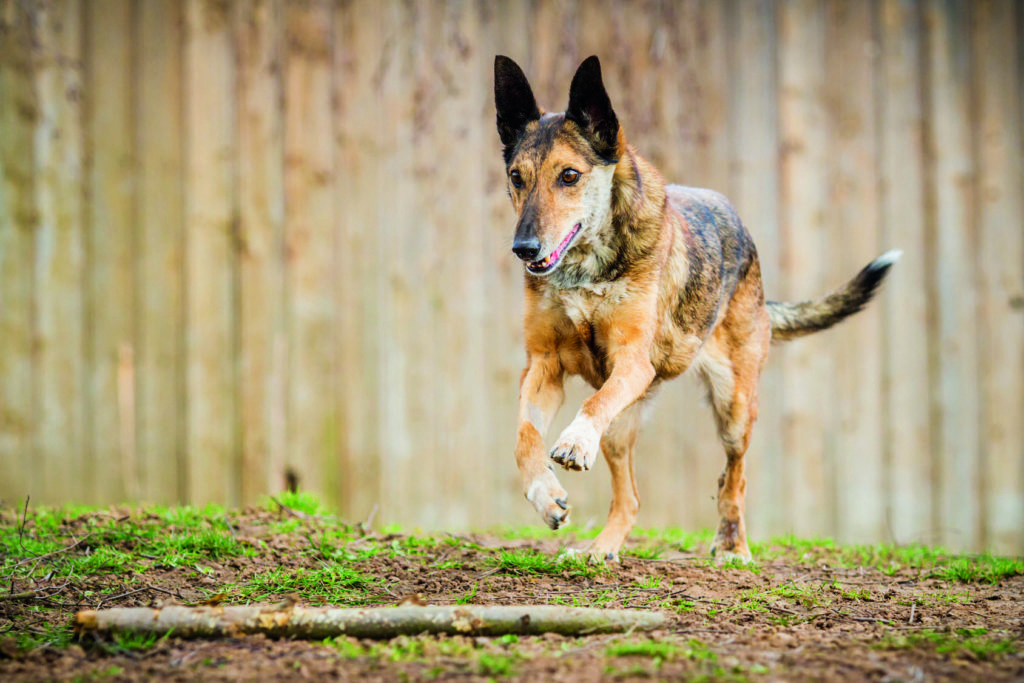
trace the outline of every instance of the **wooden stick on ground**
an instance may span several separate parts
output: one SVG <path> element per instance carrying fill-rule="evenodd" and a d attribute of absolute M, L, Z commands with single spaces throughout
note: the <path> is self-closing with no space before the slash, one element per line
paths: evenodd
<path fill-rule="evenodd" d="M 217 638 L 260 633 L 276 637 L 316 639 L 345 635 L 362 638 L 388 638 L 426 633 L 494 636 L 506 634 L 534 635 L 551 632 L 566 635 L 580 635 L 654 629 L 664 624 L 665 617 L 659 612 L 632 610 L 615 610 L 553 606 L 428 606 L 381 608 L 324 608 L 294 607 L 282 610 L 269 606 L 204 607 L 167 606 L 161 609 L 143 608 L 124 608 L 80 611 L 75 618 L 76 632 L 127 632 L 164 634 L 171 630 L 176 638 Z"/>

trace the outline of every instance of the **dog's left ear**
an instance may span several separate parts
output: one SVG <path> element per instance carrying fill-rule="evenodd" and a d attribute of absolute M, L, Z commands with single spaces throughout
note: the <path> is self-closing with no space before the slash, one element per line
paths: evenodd
<path fill-rule="evenodd" d="M 596 152 L 601 156 L 609 160 L 617 160 L 619 154 L 618 145 L 619 124 L 607 93 L 603 84 L 599 60 L 596 56 L 590 56 L 581 64 L 573 78 L 570 89 L 569 103 L 565 115 L 567 119 L 577 124 L 589 138 Z"/>

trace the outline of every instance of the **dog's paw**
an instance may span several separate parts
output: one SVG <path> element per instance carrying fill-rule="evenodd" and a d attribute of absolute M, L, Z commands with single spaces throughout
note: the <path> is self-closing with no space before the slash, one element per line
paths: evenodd
<path fill-rule="evenodd" d="M 754 560 L 747 544 L 745 534 L 742 529 L 741 522 L 722 520 L 712 543 L 710 552 L 716 563 L 721 564 L 737 561 L 748 564 Z"/>
<path fill-rule="evenodd" d="M 542 474 L 537 477 L 530 485 L 526 494 L 527 499 L 532 503 L 544 521 L 551 529 L 556 530 L 567 524 L 571 510 L 567 498 L 567 493 L 551 470 L 545 468 Z"/>
<path fill-rule="evenodd" d="M 589 419 L 577 417 L 561 434 L 550 454 L 552 460 L 568 470 L 584 471 L 588 470 L 595 464 L 600 445 L 600 435 L 593 427 Z"/>
<path fill-rule="evenodd" d="M 597 549 L 593 545 L 588 548 L 581 549 L 573 548 L 566 548 L 561 552 L 561 557 L 587 560 L 591 564 L 603 564 L 607 562 L 619 562 L 619 557 L 616 551 Z"/>
<path fill-rule="evenodd" d="M 752 555 L 746 543 L 738 544 L 728 544 L 716 535 L 711 547 L 710 552 L 712 557 L 717 564 L 726 564 L 732 562 L 740 562 L 745 564 L 749 564 L 753 562 Z"/>
<path fill-rule="evenodd" d="M 599 535 L 589 547 L 586 551 L 592 562 L 619 562 L 619 552 L 623 542 L 612 539 L 604 538 Z"/>

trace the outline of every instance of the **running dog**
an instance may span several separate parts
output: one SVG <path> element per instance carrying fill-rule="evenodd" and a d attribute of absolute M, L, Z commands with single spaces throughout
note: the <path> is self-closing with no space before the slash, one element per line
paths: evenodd
<path fill-rule="evenodd" d="M 601 451 L 610 468 L 613 492 L 608 522 L 587 551 L 594 560 L 614 560 L 632 528 L 639 508 L 633 461 L 642 408 L 661 383 L 694 368 L 707 386 L 718 433 L 728 460 L 717 485 L 720 522 L 710 551 L 719 559 L 751 560 L 744 524 L 744 457 L 756 417 L 758 381 L 771 343 L 825 330 L 865 307 L 900 254 L 894 250 L 876 259 L 839 290 L 819 299 L 795 304 L 764 301 L 757 249 L 727 198 L 713 191 L 666 184 L 657 170 L 628 144 L 604 86 L 597 57 L 588 57 L 573 76 L 565 113 L 547 113 L 538 107 L 525 74 L 511 58 L 495 57 L 495 95 L 498 130 L 507 171 L 507 189 L 517 216 L 512 251 L 525 265 L 525 343 L 528 360 L 521 379 L 515 455 L 525 495 L 552 530 L 566 524 L 570 511 L 567 494 L 554 473 L 554 462 L 569 470 L 590 470 Z M 563 379 L 577 374 L 596 389 L 548 451 L 543 439 L 564 398 Z"/>

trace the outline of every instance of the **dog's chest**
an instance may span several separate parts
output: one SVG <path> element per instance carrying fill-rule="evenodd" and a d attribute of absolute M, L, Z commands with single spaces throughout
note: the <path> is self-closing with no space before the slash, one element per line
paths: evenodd
<path fill-rule="evenodd" d="M 613 284 L 603 284 L 559 292 L 556 296 L 556 304 L 562 311 L 575 333 L 572 339 L 566 339 L 562 350 L 563 364 L 569 373 L 581 375 L 591 382 L 602 382 L 605 378 L 605 340 L 602 334 L 603 327 L 600 323 L 614 306 L 619 297 L 618 287 Z"/>
<path fill-rule="evenodd" d="M 608 283 L 575 288 L 571 290 L 559 292 L 556 296 L 558 303 L 568 317 L 577 328 L 583 325 L 593 326 L 596 320 L 611 306 L 618 300 L 618 289 L 613 283 Z"/>

